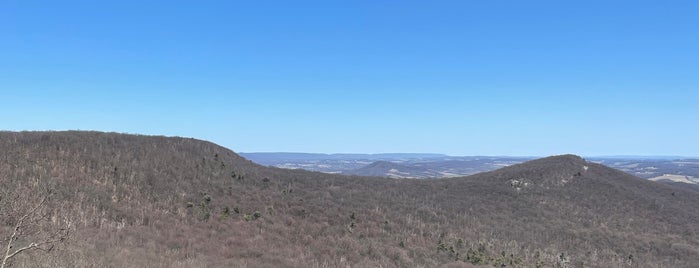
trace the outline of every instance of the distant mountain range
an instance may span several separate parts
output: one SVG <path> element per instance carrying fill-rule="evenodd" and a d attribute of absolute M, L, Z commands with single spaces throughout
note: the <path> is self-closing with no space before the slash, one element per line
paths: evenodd
<path fill-rule="evenodd" d="M 451 156 L 440 154 L 310 154 L 284 153 L 242 153 L 241 155 L 259 164 L 292 169 L 303 169 L 331 173 L 339 173 L 349 175 L 372 176 L 398 178 L 433 178 L 465 176 L 496 169 L 534 159 L 534 157 L 474 156 Z M 608 157 L 593 157 L 588 160 L 606 165 L 629 173 L 639 177 L 662 182 L 669 182 L 691 184 L 699 184 L 699 159 L 676 158 L 670 157 L 626 156 L 612 156 Z"/>
<path fill-rule="evenodd" d="M 480 156 L 450 156 L 442 154 L 397 153 L 393 154 L 326 154 L 282 153 L 241 153 L 242 156 L 262 165 L 291 169 L 303 169 L 328 173 L 339 173 L 349 175 L 356 175 L 401 178 L 434 178 L 463 176 L 488 171 L 533 159 L 535 157 L 502 157 Z"/>
<path fill-rule="evenodd" d="M 309 153 L 292 153 L 280 152 L 278 153 L 241 153 L 241 157 L 243 155 L 263 162 L 268 161 L 276 162 L 281 161 L 307 161 L 323 159 L 355 160 L 385 160 L 389 159 L 394 160 L 422 159 L 441 158 L 448 157 L 448 155 L 442 154 L 420 153 L 393 153 L 371 154 L 331 154 Z"/>

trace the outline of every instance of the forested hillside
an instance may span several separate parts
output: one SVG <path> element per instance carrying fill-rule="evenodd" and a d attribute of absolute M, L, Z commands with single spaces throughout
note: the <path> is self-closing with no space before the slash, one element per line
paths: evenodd
<path fill-rule="evenodd" d="M 418 267 L 481 265 L 504 267 L 691 267 L 699 262 L 699 193 L 644 180 L 570 155 L 550 157 L 468 177 L 430 180 L 396 179 L 348 176 L 264 167 L 252 163 L 229 150 L 209 142 L 185 138 L 145 136 L 94 132 L 1 132 L 0 137 L 1 228 L 0 238 L 6 246 L 23 212 L 34 210 L 40 223 L 12 241 L 17 247 L 65 233 L 67 240 L 56 242 L 54 247 L 24 251 L 9 260 L 8 265 L 15 267 L 203 267 Z"/>

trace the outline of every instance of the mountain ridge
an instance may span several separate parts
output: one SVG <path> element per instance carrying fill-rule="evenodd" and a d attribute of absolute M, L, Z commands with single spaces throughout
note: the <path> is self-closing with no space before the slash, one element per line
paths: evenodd
<path fill-rule="evenodd" d="M 699 194 L 645 180 L 569 155 L 541 159 L 471 176 L 431 180 L 399 179 L 338 175 L 260 166 L 217 144 L 193 139 L 94 132 L 0 132 L 0 182 L 11 190 L 31 188 L 35 183 L 53 185 L 57 193 L 50 213 L 72 219 L 78 227 L 71 242 L 48 259 L 37 253 L 16 260 L 17 264 L 43 262 L 45 267 L 65 266 L 82 267 L 98 266 L 137 267 L 165 265 L 173 267 L 207 266 L 212 267 L 249 266 L 275 267 L 342 266 L 381 266 L 388 267 L 462 265 L 554 266 L 579 265 L 594 267 L 690 267 L 699 261 L 699 229 L 694 223 L 699 221 Z"/>

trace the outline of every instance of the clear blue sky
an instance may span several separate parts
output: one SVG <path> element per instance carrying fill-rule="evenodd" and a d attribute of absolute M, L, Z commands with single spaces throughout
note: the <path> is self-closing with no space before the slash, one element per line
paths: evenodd
<path fill-rule="evenodd" d="M 0 128 L 8 130 L 94 130 L 184 136 L 210 140 L 237 151 L 358 152 L 432 152 L 459 155 L 544 155 L 570 153 L 585 155 L 699 155 L 699 1 L 406 1 L 111 1 L 54 1 L 0 0 Z"/>

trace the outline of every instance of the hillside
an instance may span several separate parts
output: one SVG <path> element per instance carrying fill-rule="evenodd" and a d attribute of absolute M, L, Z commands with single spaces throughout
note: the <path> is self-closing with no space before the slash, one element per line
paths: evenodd
<path fill-rule="evenodd" d="M 376 161 L 366 166 L 353 170 L 343 172 L 343 174 L 350 175 L 383 177 L 398 178 L 425 178 L 439 176 L 440 174 L 432 172 L 428 169 L 400 164 L 387 161 Z"/>
<path fill-rule="evenodd" d="M 467 177 L 431 180 L 393 179 L 336 175 L 259 166 L 222 147 L 201 140 L 91 132 L 1 132 L 0 137 L 0 182 L 5 186 L 2 201 L 9 197 L 35 199 L 34 191 L 42 187 L 53 188 L 55 193 L 45 212 L 51 215 L 49 225 L 71 222 L 74 229 L 68 243 L 49 252 L 34 251 L 19 257 L 12 263 L 16 266 L 63 267 L 353 267 L 419 267 L 480 265 L 516 267 L 690 267 L 699 262 L 699 193 L 641 179 L 571 155 L 549 157 Z M 6 239 L 11 219 L 4 218 L 1 239 Z M 0 215 L 9 211 L 2 205 Z"/>

